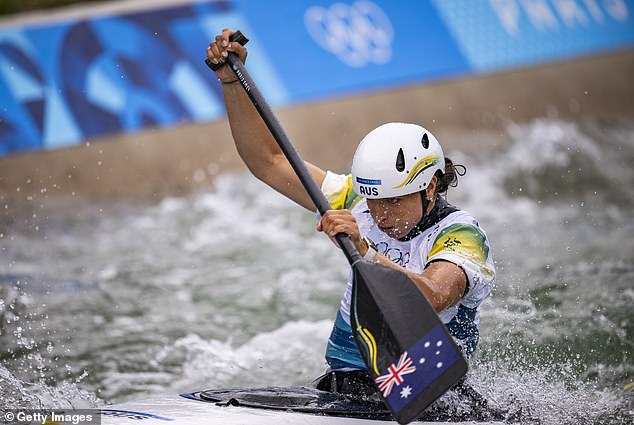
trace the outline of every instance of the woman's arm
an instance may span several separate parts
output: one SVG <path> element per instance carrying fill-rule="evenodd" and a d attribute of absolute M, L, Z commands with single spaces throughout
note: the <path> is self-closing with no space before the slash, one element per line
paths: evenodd
<path fill-rule="evenodd" d="M 375 262 L 391 268 L 400 270 L 407 274 L 423 293 L 436 312 L 440 312 L 456 304 L 461 299 L 465 292 L 467 280 L 466 275 L 460 267 L 453 263 L 441 260 L 433 262 L 427 266 L 423 272 L 419 274 L 408 270 L 403 267 L 396 264 L 382 254 L 377 254 L 374 259 Z"/>
<path fill-rule="evenodd" d="M 232 134 L 238 153 L 253 175 L 290 199 L 310 210 L 315 212 L 315 207 L 294 171 L 288 162 L 242 87 L 231 70 L 224 66 L 215 72 L 222 84 L 224 99 Z M 225 29 L 210 45 L 207 51 L 207 58 L 216 63 L 224 63 L 229 52 L 236 53 L 242 61 L 246 61 L 247 49 L 236 42 L 229 42 L 229 37 L 233 34 L 233 30 Z M 325 171 L 309 163 L 305 164 L 320 187 L 325 176 Z"/>
<path fill-rule="evenodd" d="M 435 310 L 439 312 L 456 304 L 465 293 L 467 281 L 466 275 L 460 267 L 453 263 L 441 260 L 433 262 L 421 273 L 416 273 L 396 264 L 382 254 L 377 253 L 374 258 L 375 262 L 406 273 L 419 288 Z M 365 255 L 369 248 L 365 241 L 361 238 L 356 220 L 349 210 L 329 210 L 323 217 L 317 227 L 317 231 L 322 231 L 333 238 L 337 233 L 346 233 L 350 236 L 361 256 Z"/>

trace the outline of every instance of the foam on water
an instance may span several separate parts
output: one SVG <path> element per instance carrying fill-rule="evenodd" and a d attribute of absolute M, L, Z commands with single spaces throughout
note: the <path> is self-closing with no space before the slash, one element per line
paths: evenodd
<path fill-rule="evenodd" d="M 220 175 L 212 192 L 184 198 L 170 198 L 153 207 L 118 206 L 114 208 L 90 205 L 71 211 L 48 211 L 46 224 L 7 227 L 0 239 L 0 405 L 35 406 L 91 405 L 217 387 L 305 384 L 323 371 L 325 342 L 346 283 L 346 261 L 328 239 L 314 231 L 315 218 L 247 175 Z M 449 201 L 476 215 L 490 238 L 498 271 L 498 287 L 483 307 L 481 343 L 469 379 L 496 406 L 514 413 L 523 423 L 628 423 L 632 418 L 632 393 L 622 388 L 634 380 L 631 304 L 634 299 L 634 222 L 634 191 L 631 168 L 634 158 L 634 131 L 542 120 L 508 127 L 508 146 L 477 161 L 452 151 L 450 157 L 469 166 L 457 189 L 450 189 Z"/>
<path fill-rule="evenodd" d="M 154 359 L 158 362 L 180 362 L 183 366 L 183 376 L 172 386 L 181 390 L 195 388 L 214 388 L 308 384 L 312 378 L 316 378 L 326 367 L 323 355 L 326 342 L 333 323 L 327 320 L 315 322 L 298 321 L 285 323 L 282 327 L 271 332 L 263 332 L 239 346 L 229 341 L 205 340 L 196 334 L 191 334 L 177 340 L 163 349 Z"/>
<path fill-rule="evenodd" d="M 571 384 L 561 380 L 554 380 L 550 375 L 550 371 L 537 369 L 524 371 L 510 370 L 501 362 L 483 364 L 478 362 L 472 368 L 471 383 L 492 405 L 505 411 L 519 423 L 558 424 L 606 424 L 629 423 L 628 415 L 623 399 L 625 394 L 621 391 L 601 389 L 579 382 Z"/>
<path fill-rule="evenodd" d="M 91 392 L 78 387 L 77 382 L 65 381 L 50 385 L 43 378 L 34 382 L 28 382 L 18 378 L 2 365 L 0 365 L 0 414 L 6 409 L 24 408 L 33 409 L 71 408 L 80 409 L 96 408 L 104 403 Z M 31 360 L 42 362 L 42 358 L 35 360 L 33 356 Z"/>
<path fill-rule="evenodd" d="M 313 374 L 321 372 L 325 367 L 323 356 L 323 350 L 332 324 L 328 321 L 311 322 L 299 321 L 286 323 L 280 328 L 270 332 L 263 332 L 241 344 L 228 340 L 206 339 L 197 334 L 191 333 L 167 343 L 145 360 L 152 369 L 145 372 L 131 372 L 108 374 L 105 383 L 106 390 L 101 393 L 105 398 L 110 399 L 135 388 L 156 394 L 172 394 L 211 388 L 304 384 L 308 383 Z"/>

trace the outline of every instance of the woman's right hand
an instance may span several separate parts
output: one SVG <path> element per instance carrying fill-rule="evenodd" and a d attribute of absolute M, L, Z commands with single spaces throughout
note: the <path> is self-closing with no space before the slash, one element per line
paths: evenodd
<path fill-rule="evenodd" d="M 215 64 L 221 63 L 225 63 L 227 57 L 230 52 L 237 54 L 243 63 L 246 61 L 248 50 L 237 42 L 230 42 L 229 38 L 234 32 L 233 30 L 225 28 L 222 33 L 216 36 L 215 41 L 211 42 L 206 53 L 208 59 Z M 223 66 L 214 72 L 222 83 L 230 83 L 236 81 L 237 79 L 234 73 L 226 66 Z"/>

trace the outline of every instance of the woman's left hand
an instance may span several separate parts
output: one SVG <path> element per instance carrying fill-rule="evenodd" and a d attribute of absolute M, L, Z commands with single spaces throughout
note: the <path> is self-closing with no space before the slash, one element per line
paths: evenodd
<path fill-rule="evenodd" d="M 318 231 L 326 233 L 333 241 L 336 244 L 334 237 L 339 233 L 345 233 L 349 236 L 362 257 L 366 254 L 368 247 L 364 240 L 361 237 L 356 220 L 349 210 L 328 210 L 323 216 L 316 229 Z"/>

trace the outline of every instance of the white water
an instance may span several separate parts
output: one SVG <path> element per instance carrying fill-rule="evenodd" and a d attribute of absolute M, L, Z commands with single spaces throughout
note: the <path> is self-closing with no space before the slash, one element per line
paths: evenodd
<path fill-rule="evenodd" d="M 305 384 L 324 370 L 323 351 L 347 276 L 345 259 L 324 236 L 314 232 L 315 217 L 273 192 L 248 175 L 222 175 L 211 192 L 185 198 L 170 198 L 153 207 L 84 205 L 72 210 L 49 210 L 39 213 L 49 219 L 31 219 L 0 229 L 0 407 L 82 407 L 215 387 Z M 541 120 L 527 125 L 510 127 L 508 149 L 476 161 L 456 152 L 448 152 L 453 159 L 468 166 L 468 173 L 449 194 L 449 201 L 477 216 L 491 240 L 498 269 L 498 287 L 482 309 L 482 341 L 471 374 L 472 384 L 497 406 L 522 413 L 524 423 L 628 423 L 631 419 L 632 392 L 622 388 L 634 380 L 631 307 L 634 296 L 633 222 L 634 200 L 631 166 L 634 155 L 634 131 Z"/>

